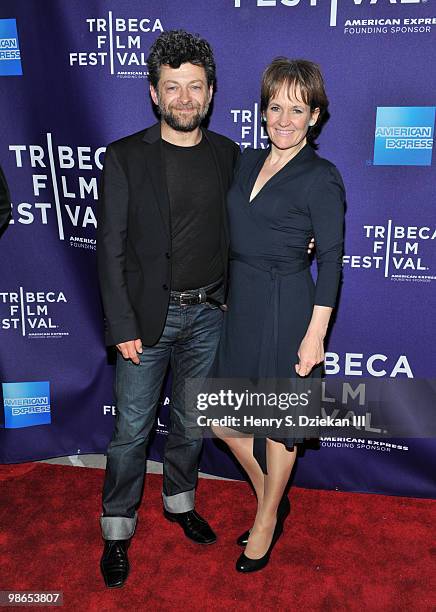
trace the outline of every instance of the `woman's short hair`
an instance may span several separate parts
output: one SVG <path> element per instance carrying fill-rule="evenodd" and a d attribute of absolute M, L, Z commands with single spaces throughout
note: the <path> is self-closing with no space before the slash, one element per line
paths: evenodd
<path fill-rule="evenodd" d="M 319 67 L 316 63 L 301 59 L 289 59 L 285 57 L 276 57 L 265 70 L 262 77 L 261 92 L 261 112 L 265 112 L 271 99 L 276 95 L 283 85 L 287 85 L 291 93 L 295 94 L 295 89 L 299 87 L 301 94 L 302 101 L 309 106 L 311 110 L 320 109 L 319 117 L 315 126 L 310 127 L 306 138 L 313 146 L 321 130 L 323 122 L 327 117 L 328 101 L 325 90 L 323 78 Z"/>
<path fill-rule="evenodd" d="M 198 35 L 189 33 L 183 30 L 174 30 L 164 32 L 156 39 L 151 47 L 147 61 L 148 69 L 148 79 L 156 90 L 160 76 L 160 70 L 162 65 L 168 65 L 172 68 L 179 68 L 182 63 L 189 63 L 203 67 L 206 73 L 207 81 L 208 86 L 213 85 L 215 81 L 216 68 L 212 49 L 209 43 Z"/>

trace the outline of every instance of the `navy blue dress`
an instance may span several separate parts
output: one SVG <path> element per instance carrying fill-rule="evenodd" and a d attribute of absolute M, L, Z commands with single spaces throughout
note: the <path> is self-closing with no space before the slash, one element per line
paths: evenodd
<path fill-rule="evenodd" d="M 246 149 L 239 160 L 232 186 L 228 194 L 228 208 L 231 251 L 229 277 L 228 311 L 225 315 L 223 330 L 211 375 L 215 378 L 296 378 L 295 365 L 298 361 L 297 351 L 309 325 L 314 305 L 334 307 L 341 275 L 345 192 L 340 174 L 332 163 L 319 157 L 308 144 L 269 180 L 250 203 L 249 198 L 259 173 L 270 149 Z M 316 283 L 312 279 L 307 246 L 311 236 L 315 236 L 318 273 Z M 254 438 L 254 454 L 263 471 L 267 472 L 265 439 Z M 302 441 L 292 438 L 278 439 L 289 448 Z M 311 376 L 321 376 L 321 365 L 312 371 Z"/>

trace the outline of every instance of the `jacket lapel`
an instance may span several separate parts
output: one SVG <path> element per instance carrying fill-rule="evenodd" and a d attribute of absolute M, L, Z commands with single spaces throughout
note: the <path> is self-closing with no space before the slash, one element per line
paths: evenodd
<path fill-rule="evenodd" d="M 217 174 L 219 183 L 221 204 L 222 214 L 222 225 L 226 243 L 229 239 L 229 235 L 227 223 L 226 195 L 226 191 L 224 188 L 224 184 L 222 171 L 223 165 L 220 163 L 219 154 L 206 129 L 202 129 L 203 136 L 207 139 L 209 145 L 212 152 L 213 157 L 215 164 Z"/>
<path fill-rule="evenodd" d="M 171 237 L 170 220 L 170 206 L 166 180 L 160 129 L 160 124 L 155 124 L 145 132 L 143 139 L 145 146 L 145 157 L 146 165 L 155 193 L 155 200 L 157 203 L 159 212 L 166 232 L 169 238 Z"/>

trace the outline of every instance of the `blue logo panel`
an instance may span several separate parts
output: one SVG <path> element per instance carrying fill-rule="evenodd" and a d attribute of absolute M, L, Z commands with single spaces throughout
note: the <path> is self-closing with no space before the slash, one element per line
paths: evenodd
<path fill-rule="evenodd" d="M 0 76 L 22 76 L 22 72 L 21 57 L 20 53 L 18 36 L 16 23 L 16 19 L 0 19 Z"/>
<path fill-rule="evenodd" d="M 51 423 L 50 400 L 50 384 L 47 380 L 40 382 L 29 382 L 7 383 L 2 383 L 5 420 L 5 428 L 20 428 Z"/>
<path fill-rule="evenodd" d="M 374 148 L 374 165 L 403 165 L 430 166 L 432 161 L 432 153 L 434 137 L 435 107 L 378 107 L 377 112 Z"/>

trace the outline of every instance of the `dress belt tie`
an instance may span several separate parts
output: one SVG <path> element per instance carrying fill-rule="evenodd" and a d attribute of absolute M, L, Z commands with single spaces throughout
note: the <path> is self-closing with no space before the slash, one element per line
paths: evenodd
<path fill-rule="evenodd" d="M 270 278 L 270 285 L 268 293 L 268 300 L 265 317 L 263 324 L 261 357 L 259 361 L 258 378 L 274 378 L 278 376 L 279 319 L 280 313 L 280 292 L 281 282 L 284 277 L 295 274 L 310 266 L 310 261 L 307 253 L 301 249 L 293 249 L 290 255 L 282 260 L 277 258 L 269 258 L 264 256 L 246 255 L 232 251 L 229 259 L 241 262 L 269 274 Z"/>

